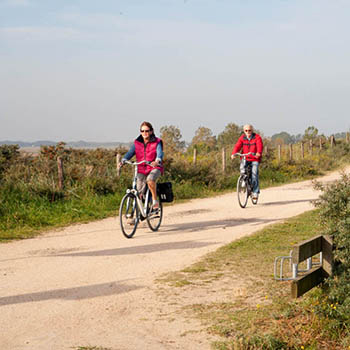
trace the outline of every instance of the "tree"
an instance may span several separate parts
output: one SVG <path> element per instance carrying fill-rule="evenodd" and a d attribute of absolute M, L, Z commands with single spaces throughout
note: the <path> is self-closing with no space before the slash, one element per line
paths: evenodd
<path fill-rule="evenodd" d="M 221 148 L 227 146 L 232 146 L 235 144 L 242 133 L 242 127 L 237 125 L 233 123 L 228 123 L 230 124 L 227 124 L 224 130 L 224 131 L 219 134 L 217 139 L 217 143 L 220 149 Z"/>
<path fill-rule="evenodd" d="M 183 151 L 185 147 L 185 142 L 181 141 L 182 135 L 180 129 L 175 126 L 172 125 L 168 126 L 164 126 L 160 128 L 160 136 L 163 141 L 163 145 L 164 151 L 165 152 L 169 155 Z"/>
<path fill-rule="evenodd" d="M 274 144 L 290 144 L 295 142 L 295 137 L 284 131 L 273 135 L 272 135 L 271 139 Z"/>
<path fill-rule="evenodd" d="M 318 130 L 317 128 L 313 126 L 309 126 L 305 131 L 303 138 L 305 141 L 314 140 L 318 135 Z"/>
<path fill-rule="evenodd" d="M 216 138 L 217 137 L 213 136 L 212 131 L 208 128 L 201 126 L 196 130 L 195 135 L 192 140 L 190 147 L 190 151 L 191 150 L 195 147 L 199 152 L 208 152 L 214 150 L 216 147 Z"/>

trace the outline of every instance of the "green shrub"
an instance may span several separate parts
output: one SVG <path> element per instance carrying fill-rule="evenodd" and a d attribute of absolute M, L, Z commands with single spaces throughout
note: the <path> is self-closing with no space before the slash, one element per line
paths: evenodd
<path fill-rule="evenodd" d="M 317 188 L 323 189 L 323 193 L 315 204 L 320 210 L 320 216 L 324 234 L 332 236 L 335 248 L 334 253 L 334 257 L 336 262 L 333 275 L 327 279 L 323 287 L 323 292 L 319 298 L 318 311 L 327 318 L 333 320 L 332 327 L 336 328 L 349 329 L 350 325 L 350 228 L 350 176 L 343 174 L 340 180 L 329 185 L 323 186 L 317 183 Z"/>

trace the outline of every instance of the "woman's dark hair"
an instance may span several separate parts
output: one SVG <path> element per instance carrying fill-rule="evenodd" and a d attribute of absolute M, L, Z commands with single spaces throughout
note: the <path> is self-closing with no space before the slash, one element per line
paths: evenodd
<path fill-rule="evenodd" d="M 140 126 L 140 131 L 142 128 L 142 126 L 147 126 L 153 133 L 153 128 L 151 123 L 144 121 Z"/>

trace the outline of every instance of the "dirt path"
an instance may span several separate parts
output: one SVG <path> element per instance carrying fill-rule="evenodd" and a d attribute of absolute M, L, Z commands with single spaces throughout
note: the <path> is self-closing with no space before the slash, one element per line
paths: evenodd
<path fill-rule="evenodd" d="M 166 207 L 164 222 L 159 232 L 154 233 L 142 224 L 133 239 L 127 240 L 122 236 L 116 217 L 88 224 L 75 225 L 59 231 L 51 232 L 34 239 L 0 245 L 0 349 L 52 350 L 76 349 L 80 347 L 96 346 L 108 349 L 119 350 L 210 349 L 210 338 L 204 333 L 199 331 L 200 327 L 195 320 L 186 319 L 172 307 L 165 308 L 166 301 L 160 299 L 157 289 L 162 287 L 154 283 L 154 279 L 163 273 L 180 269 L 194 262 L 206 253 L 212 251 L 225 244 L 273 223 L 286 219 L 313 208 L 310 202 L 320 194 L 313 189 L 309 181 L 263 190 L 257 206 L 248 205 L 246 209 L 239 208 L 235 192 L 213 198 L 196 200 L 181 204 Z M 340 176 L 338 172 L 324 177 L 322 181 L 330 181 Z"/>

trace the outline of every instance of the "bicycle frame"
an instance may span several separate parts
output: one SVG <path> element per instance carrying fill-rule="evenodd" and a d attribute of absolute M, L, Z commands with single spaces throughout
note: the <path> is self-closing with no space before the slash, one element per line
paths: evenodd
<path fill-rule="evenodd" d="M 246 159 L 247 156 L 251 154 L 254 155 L 254 153 L 250 152 L 245 154 L 237 153 L 234 154 L 244 158 L 240 161 L 243 163 L 244 163 L 244 172 L 240 171 L 241 175 L 247 175 L 248 178 L 250 183 L 251 183 L 251 170 L 249 173 L 248 168 L 248 161 Z"/>
<path fill-rule="evenodd" d="M 142 218 L 142 220 L 146 219 L 148 214 L 147 211 L 147 204 L 149 200 L 150 192 L 149 188 L 147 187 L 145 199 L 145 200 L 144 204 L 140 198 L 139 193 L 137 190 L 137 181 L 138 165 L 144 163 L 149 163 L 151 162 L 143 161 L 136 163 L 134 163 L 129 161 L 125 161 L 125 163 L 129 164 L 134 166 L 134 175 L 131 190 L 130 188 L 126 190 L 126 193 L 133 193 L 136 197 L 136 202 Z"/>

